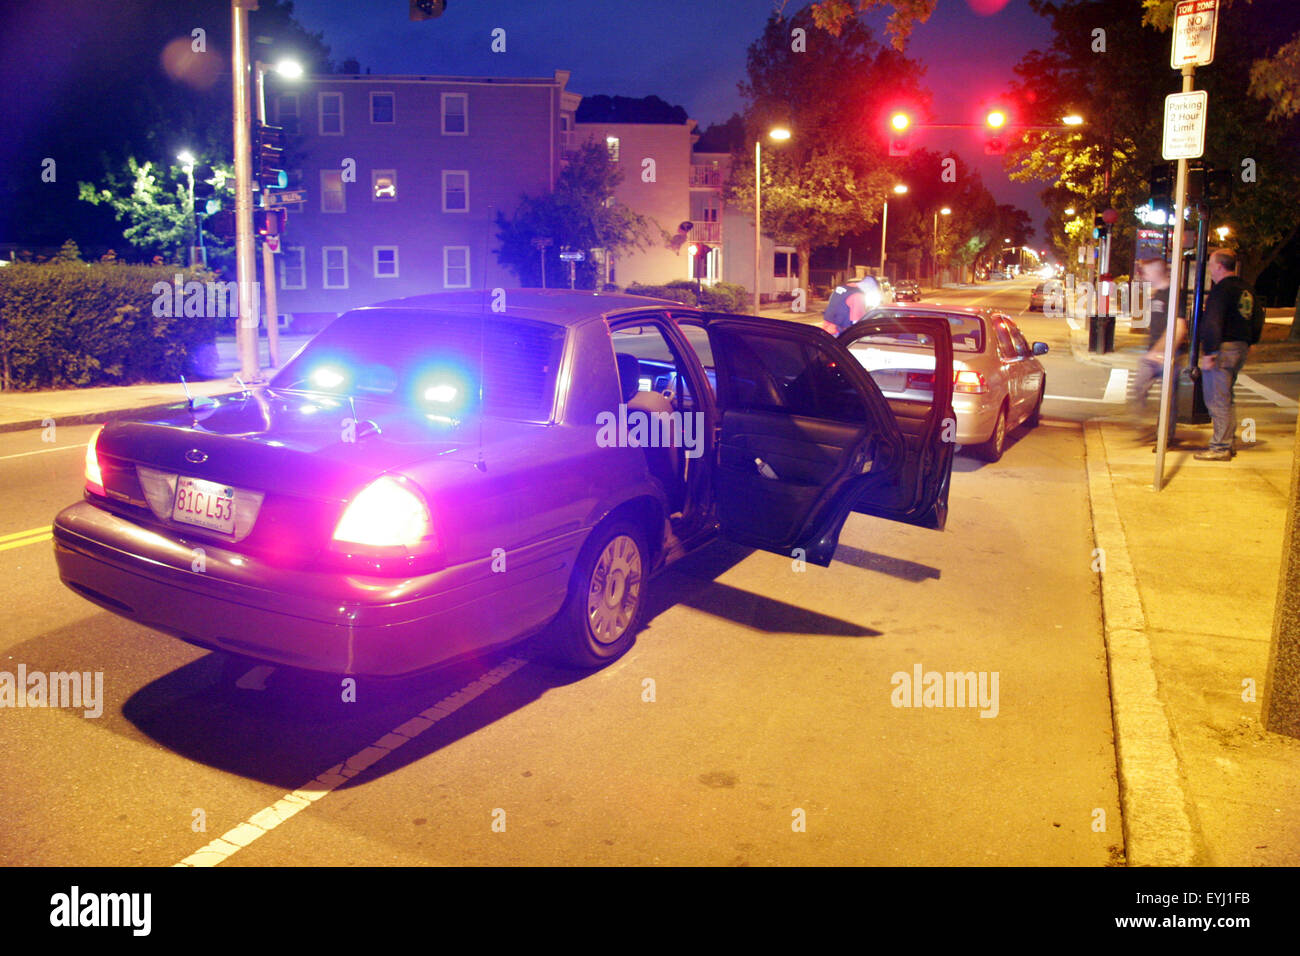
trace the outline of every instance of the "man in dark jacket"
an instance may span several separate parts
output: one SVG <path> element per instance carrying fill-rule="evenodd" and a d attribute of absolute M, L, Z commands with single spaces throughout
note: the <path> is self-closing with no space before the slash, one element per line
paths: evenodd
<path fill-rule="evenodd" d="M 1193 456 L 1198 460 L 1228 461 L 1235 455 L 1233 447 L 1236 425 L 1232 394 L 1239 371 L 1246 361 L 1252 335 L 1251 320 L 1255 303 L 1254 291 L 1236 274 L 1236 256 L 1228 249 L 1218 249 L 1211 253 L 1207 267 L 1213 283 L 1198 330 L 1201 353 L 1200 362 L 1204 400 L 1213 422 L 1213 432 L 1209 447 Z"/>

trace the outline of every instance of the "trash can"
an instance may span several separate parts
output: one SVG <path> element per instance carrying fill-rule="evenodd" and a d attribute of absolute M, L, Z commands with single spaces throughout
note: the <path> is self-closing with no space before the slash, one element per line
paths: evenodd
<path fill-rule="evenodd" d="M 1106 315 L 1091 315 L 1089 319 L 1089 343 L 1088 350 L 1092 353 L 1108 353 L 1114 351 L 1114 344 L 1116 319 L 1112 316 Z"/>
<path fill-rule="evenodd" d="M 1204 400 L 1201 379 L 1193 380 L 1188 369 L 1184 367 L 1178 379 L 1178 386 L 1175 395 L 1175 420 L 1179 423 L 1200 425 L 1210 423 L 1212 419 Z"/>

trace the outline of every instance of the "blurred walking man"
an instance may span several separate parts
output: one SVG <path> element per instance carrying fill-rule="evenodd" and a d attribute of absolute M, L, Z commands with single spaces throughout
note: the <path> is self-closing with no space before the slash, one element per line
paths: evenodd
<path fill-rule="evenodd" d="M 1148 258 L 1139 261 L 1142 278 L 1150 287 L 1150 314 L 1147 350 L 1139 360 L 1135 373 L 1134 395 L 1131 410 L 1137 428 L 1141 430 L 1141 440 L 1155 442 L 1158 425 L 1158 409 L 1155 422 L 1149 424 L 1148 395 L 1152 385 L 1160 381 L 1163 377 L 1170 298 L 1170 279 L 1167 263 L 1161 258 Z M 1179 315 L 1174 322 L 1174 345 L 1173 382 L 1177 384 L 1187 335 L 1187 321 Z M 1171 404 L 1167 430 L 1167 444 L 1173 444 L 1175 433 L 1176 405 Z"/>

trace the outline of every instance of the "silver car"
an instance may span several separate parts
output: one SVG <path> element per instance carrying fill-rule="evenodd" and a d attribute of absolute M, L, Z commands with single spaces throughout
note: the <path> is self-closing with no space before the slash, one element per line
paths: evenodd
<path fill-rule="evenodd" d="M 970 447 L 974 455 L 991 462 L 1001 459 L 1008 432 L 1022 423 L 1032 427 L 1038 423 L 1045 392 L 1045 371 L 1037 357 L 1048 352 L 1048 345 L 1039 341 L 1030 345 L 1010 317 L 996 311 L 947 307 L 895 305 L 870 311 L 864 318 L 888 318 L 914 316 L 942 316 L 948 319 L 953 343 L 953 406 L 956 422 L 955 443 Z M 892 404 L 914 401 L 929 404 L 934 385 L 934 359 L 927 343 L 907 334 L 861 336 L 849 348 Z"/>

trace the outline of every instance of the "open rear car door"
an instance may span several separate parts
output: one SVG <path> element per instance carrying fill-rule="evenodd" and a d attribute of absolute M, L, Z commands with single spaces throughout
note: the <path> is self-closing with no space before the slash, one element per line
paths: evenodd
<path fill-rule="evenodd" d="M 944 441 L 943 413 L 926 415 L 919 407 L 895 411 L 847 348 L 817 328 L 784 321 L 708 313 L 704 318 L 717 381 L 718 425 L 715 443 L 714 491 L 721 530 L 730 540 L 828 566 L 847 515 L 853 511 L 941 529 L 945 520 L 953 444 Z M 936 343 L 935 360 L 951 366 L 951 343 L 946 323 L 930 321 L 918 327 Z M 935 390 L 930 404 L 950 415 L 951 379 Z"/>

